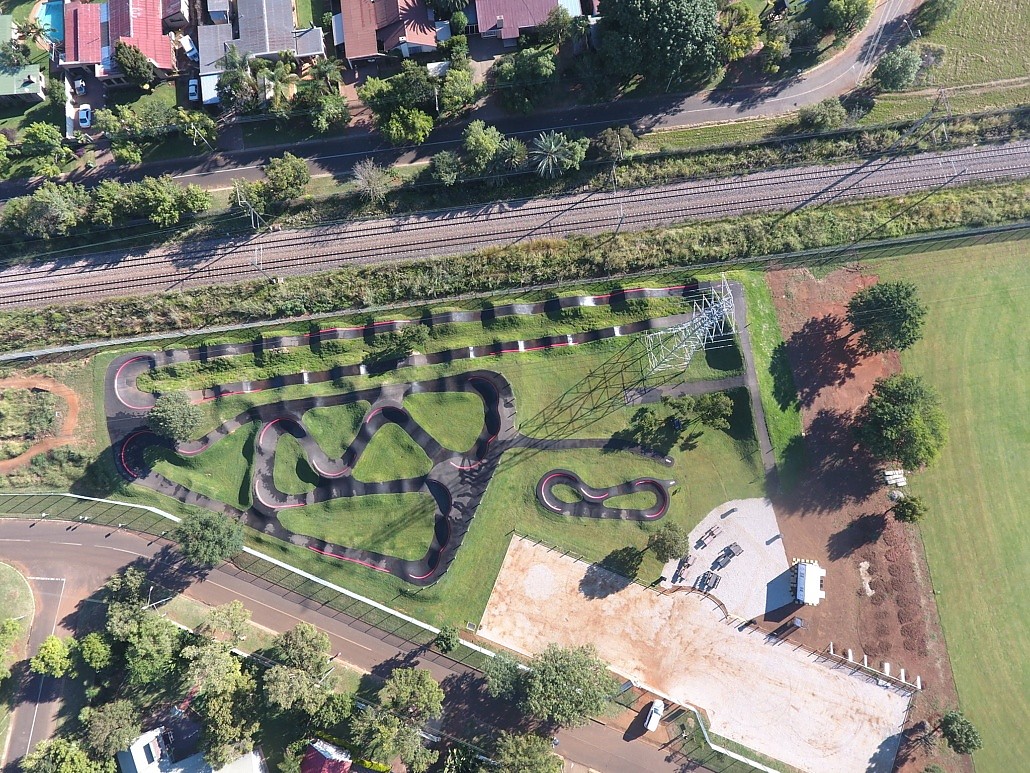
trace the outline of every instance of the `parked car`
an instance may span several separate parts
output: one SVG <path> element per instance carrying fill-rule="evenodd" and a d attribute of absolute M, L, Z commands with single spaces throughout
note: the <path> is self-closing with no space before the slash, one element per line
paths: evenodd
<path fill-rule="evenodd" d="M 199 101 L 200 97 L 200 84 L 199 79 L 190 79 L 188 82 L 188 99 L 192 102 Z"/>
<path fill-rule="evenodd" d="M 80 106 L 78 113 L 78 124 L 81 129 L 89 129 L 92 124 L 92 110 L 90 104 L 85 104 Z"/>
<path fill-rule="evenodd" d="M 81 96 L 86 94 L 86 86 L 84 80 L 79 79 L 74 81 L 74 88 L 77 95 Z"/>
<path fill-rule="evenodd" d="M 665 705 L 663 701 L 656 699 L 652 703 L 644 724 L 646 732 L 654 732 L 658 727 L 664 713 Z"/>

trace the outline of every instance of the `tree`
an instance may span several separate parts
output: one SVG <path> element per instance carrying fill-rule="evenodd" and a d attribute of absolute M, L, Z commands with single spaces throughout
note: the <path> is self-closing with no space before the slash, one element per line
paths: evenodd
<path fill-rule="evenodd" d="M 238 600 L 234 600 L 228 603 L 212 608 L 198 628 L 199 633 L 217 640 L 224 641 L 234 644 L 244 640 L 246 631 L 251 618 L 251 612 Z"/>
<path fill-rule="evenodd" d="M 273 645 L 277 660 L 288 667 L 294 668 L 319 678 L 325 670 L 329 657 L 331 645 L 328 635 L 309 623 L 303 622 L 275 637 Z"/>
<path fill-rule="evenodd" d="M 57 236 L 65 236 L 86 220 L 89 203 L 89 194 L 79 185 L 72 183 L 56 184 L 47 180 L 31 194 L 9 200 L 0 216 L 0 222 L 5 230 L 26 235 L 30 237 L 47 239 Z"/>
<path fill-rule="evenodd" d="M 435 154 L 430 158 L 429 172 L 433 178 L 445 186 L 452 186 L 460 179 L 462 167 L 460 158 L 456 152 L 446 150 Z"/>
<path fill-rule="evenodd" d="M 231 652 L 228 644 L 210 639 L 202 639 L 199 643 L 186 646 L 181 650 L 181 656 L 187 663 L 186 680 L 190 686 L 196 689 L 198 694 L 219 693 L 232 690 L 237 683 L 241 673 L 240 660 Z"/>
<path fill-rule="evenodd" d="M 237 554 L 243 549 L 243 531 L 241 523 L 233 518 L 205 510 L 189 513 L 174 532 L 174 536 L 180 542 L 179 549 L 186 559 L 201 566 L 212 567 L 220 562 Z"/>
<path fill-rule="evenodd" d="M 733 411 L 733 401 L 729 395 L 724 392 L 710 392 L 695 397 L 690 406 L 695 419 L 704 425 L 713 429 L 725 431 L 730 428 L 729 419 Z"/>
<path fill-rule="evenodd" d="M 519 139 L 512 137 L 505 137 L 499 144 L 490 166 L 491 173 L 498 176 L 495 180 L 504 181 L 502 176 L 518 171 L 523 168 L 528 158 L 528 150 L 526 145 Z"/>
<path fill-rule="evenodd" d="M 605 663 L 599 659 L 592 644 L 576 648 L 564 648 L 552 644 L 532 659 L 528 678 L 525 707 L 529 714 L 539 720 L 562 726 L 578 726 L 584 724 L 590 716 L 601 712 L 617 691 L 618 685 L 609 672 Z"/>
<path fill-rule="evenodd" d="M 270 91 L 270 112 L 278 118 L 285 119 L 289 114 L 292 108 L 291 101 L 296 84 L 299 82 L 299 78 L 292 68 L 287 62 L 279 61 L 269 70 L 263 71 L 262 76 Z"/>
<path fill-rule="evenodd" d="M 839 35 L 850 35 L 865 25 L 871 15 L 873 6 L 872 0 L 829 0 L 825 11 L 824 18 L 829 27 Z"/>
<path fill-rule="evenodd" d="M 280 665 L 276 665 L 265 672 L 264 679 L 265 696 L 270 705 L 280 710 L 287 711 L 296 709 L 311 717 L 318 713 L 329 696 L 329 691 L 325 686 L 306 672 Z"/>
<path fill-rule="evenodd" d="M 131 702 L 123 699 L 93 707 L 85 707 L 78 717 L 84 726 L 84 741 L 99 757 L 112 758 L 118 751 L 125 750 L 142 732 L 139 713 Z"/>
<path fill-rule="evenodd" d="M 453 626 L 444 626 L 440 631 L 434 642 L 439 649 L 446 654 L 456 649 L 460 645 L 461 641 L 457 628 Z"/>
<path fill-rule="evenodd" d="M 103 671 L 110 665 L 112 656 L 110 644 L 104 634 L 97 632 L 90 632 L 78 642 L 77 652 L 84 663 L 95 672 Z"/>
<path fill-rule="evenodd" d="M 118 67 L 127 78 L 139 86 L 147 86 L 157 80 L 157 71 L 154 65 L 146 55 L 136 46 L 119 41 L 115 43 L 114 60 Z"/>
<path fill-rule="evenodd" d="M 716 2 L 712 0 L 601 0 L 601 53 L 608 69 L 625 80 L 637 75 L 661 85 L 667 90 L 675 83 L 704 81 L 718 67 L 720 52 Z"/>
<path fill-rule="evenodd" d="M 322 56 L 315 59 L 308 68 L 308 73 L 319 93 L 328 95 L 333 94 L 339 95 L 339 86 L 342 80 L 339 61 Z"/>
<path fill-rule="evenodd" d="M 848 115 L 839 98 L 831 96 L 815 105 L 802 108 L 798 114 L 798 123 L 804 129 L 817 132 L 829 131 L 839 127 L 847 120 Z"/>
<path fill-rule="evenodd" d="M 856 423 L 856 434 L 859 440 L 874 457 L 882 461 L 898 462 L 908 469 L 918 469 L 932 463 L 939 455 L 946 441 L 947 423 L 936 393 L 918 377 L 901 374 L 878 380 L 866 404 L 859 410 Z"/>
<path fill-rule="evenodd" d="M 903 522 L 911 523 L 915 523 L 922 520 L 925 516 L 927 512 L 927 508 L 922 499 L 914 495 L 906 495 L 896 503 L 893 508 L 893 512 L 896 519 Z"/>
<path fill-rule="evenodd" d="M 723 36 L 722 41 L 722 53 L 727 62 L 736 61 L 746 56 L 754 50 L 762 29 L 760 20 L 754 10 L 750 6 L 740 3 L 731 6 L 724 13 L 722 27 Z"/>
<path fill-rule="evenodd" d="M 421 724 L 431 719 L 438 719 L 442 714 L 443 691 L 427 669 L 400 668 L 393 670 L 378 694 L 381 705 L 388 710 L 405 717 L 410 721 Z"/>
<path fill-rule="evenodd" d="M 952 710 L 945 714 L 941 722 L 940 728 L 943 736 L 949 747 L 958 754 L 971 754 L 983 747 L 982 739 L 976 727 L 958 710 Z"/>
<path fill-rule="evenodd" d="M 902 281 L 891 281 L 878 283 L 856 293 L 848 303 L 847 318 L 856 333 L 861 333 L 861 346 L 869 352 L 884 352 L 894 349 L 901 351 L 908 349 L 921 338 L 927 310 L 919 300 L 917 289 L 913 283 Z"/>
<path fill-rule="evenodd" d="M 266 180 L 266 189 L 271 199 L 277 202 L 282 202 L 299 197 L 311 179 L 307 164 L 304 160 L 286 151 L 282 157 L 271 159 L 264 169 Z"/>
<path fill-rule="evenodd" d="M 188 441 L 202 421 L 203 415 L 199 407 L 193 404 L 185 391 L 175 391 L 160 395 L 147 417 L 148 425 L 158 435 L 169 439 L 178 444 Z"/>
<path fill-rule="evenodd" d="M 357 744 L 371 760 L 387 763 L 399 757 L 411 773 L 425 773 L 438 757 L 438 752 L 431 751 L 424 746 L 418 728 L 383 710 L 369 706 L 352 719 L 351 732 Z"/>
<path fill-rule="evenodd" d="M 27 773 L 107 773 L 105 766 L 90 759 L 87 753 L 74 741 L 58 738 L 40 741 L 30 753 L 26 754 L 20 762 L 20 768 Z"/>
<path fill-rule="evenodd" d="M 130 683 L 138 685 L 155 683 L 167 678 L 173 673 L 174 659 L 180 648 L 181 632 L 172 621 L 151 612 L 143 612 L 137 611 L 135 620 L 129 627 L 127 634 L 126 663 Z"/>
<path fill-rule="evenodd" d="M 192 141 L 194 147 L 204 141 L 208 146 L 213 146 L 217 138 L 217 123 L 203 111 L 189 110 L 178 108 L 176 112 L 175 124 L 180 133 Z"/>
<path fill-rule="evenodd" d="M 53 124 L 41 122 L 36 122 L 28 125 L 23 131 L 21 138 L 20 149 L 23 155 L 45 157 L 61 162 L 66 159 L 69 151 L 64 145 L 64 139 L 60 130 Z"/>
<path fill-rule="evenodd" d="M 25 66 L 30 63 L 31 52 L 27 45 L 12 39 L 0 44 L 0 68 L 7 70 L 15 70 Z"/>
<path fill-rule="evenodd" d="M 498 152 L 503 136 L 495 127 L 486 125 L 482 120 L 476 120 L 469 123 L 463 133 L 463 145 L 466 166 L 472 175 L 480 175 L 485 172 Z"/>
<path fill-rule="evenodd" d="M 554 53 L 549 49 L 526 48 L 511 54 L 504 55 L 495 63 L 493 70 L 500 100 L 510 111 L 528 113 L 534 108 L 535 101 L 546 94 L 554 83 L 556 64 Z"/>
<path fill-rule="evenodd" d="M 503 732 L 498 740 L 493 757 L 498 766 L 497 773 L 562 773 L 562 760 L 554 754 L 551 741 L 538 735 L 530 734 L 515 734 Z"/>
<path fill-rule="evenodd" d="M 145 217 L 155 224 L 164 227 L 175 225 L 188 216 L 206 210 L 212 202 L 211 195 L 195 184 L 181 186 L 167 175 L 158 178 L 148 177 L 125 186 L 123 203 L 128 217 Z M 190 405 L 179 412 L 169 426 L 183 427 L 195 416 L 199 416 L 199 408 Z M 163 408 L 161 415 L 167 419 L 167 409 Z M 183 440 L 188 439 L 192 429 Z"/>
<path fill-rule="evenodd" d="M 558 48 L 570 37 L 572 26 L 572 16 L 563 6 L 559 5 L 550 10 L 546 18 L 537 27 L 537 33 L 542 41 Z"/>
<path fill-rule="evenodd" d="M 366 158 L 355 164 L 352 173 L 359 194 L 369 202 L 376 205 L 381 204 L 385 201 L 390 187 L 391 174 L 389 170 L 377 164 L 370 158 Z"/>
<path fill-rule="evenodd" d="M 219 76 L 216 88 L 221 104 L 227 111 L 243 113 L 255 111 L 260 104 L 257 82 L 249 68 L 249 54 L 240 51 L 235 44 L 229 43 L 220 62 L 222 72 Z"/>
<path fill-rule="evenodd" d="M 625 125 L 617 128 L 609 127 L 601 131 L 593 141 L 592 145 L 596 153 L 600 158 L 612 161 L 618 161 L 623 159 L 627 151 L 631 150 L 636 143 L 637 139 L 631 128 Z"/>
<path fill-rule="evenodd" d="M 874 72 L 874 77 L 882 89 L 886 91 L 899 91 L 909 88 L 914 82 L 921 65 L 921 58 L 918 52 L 908 47 L 900 47 L 889 52 L 880 59 Z"/>
<path fill-rule="evenodd" d="M 389 117 L 379 128 L 386 140 L 395 145 L 410 144 L 421 144 L 427 139 L 434 126 L 433 118 L 421 110 L 412 108 L 402 107 L 391 113 Z"/>
<path fill-rule="evenodd" d="M 453 14 L 461 11 L 469 5 L 469 0 L 429 0 L 427 4 L 445 18 L 450 18 Z"/>
<path fill-rule="evenodd" d="M 49 635 L 41 644 L 36 655 L 30 660 L 30 667 L 33 672 L 46 676 L 61 678 L 72 666 L 68 644 L 65 641 L 54 635 Z"/>
<path fill-rule="evenodd" d="M 310 120 L 313 128 L 320 133 L 326 133 L 334 127 L 343 127 L 350 123 L 351 117 L 346 99 L 338 93 L 318 95 L 310 106 Z"/>
<path fill-rule="evenodd" d="M 205 761 L 217 771 L 253 749 L 253 738 L 259 727 L 255 719 L 258 704 L 254 699 L 256 685 L 253 677 L 242 671 L 233 685 L 224 691 L 207 693 L 199 696 L 194 705 L 202 720 L 203 732 L 202 745 Z"/>
<path fill-rule="evenodd" d="M 440 91 L 440 106 L 443 113 L 454 114 L 475 102 L 477 95 L 477 89 L 474 82 L 471 68 L 465 67 L 459 67 L 452 65 L 448 70 L 444 78 Z"/>
<path fill-rule="evenodd" d="M 633 437 L 641 447 L 653 449 L 664 447 L 667 442 L 667 431 L 665 419 L 661 416 L 657 407 L 653 405 L 646 405 L 636 412 L 633 417 Z"/>
<path fill-rule="evenodd" d="M 534 164 L 536 171 L 541 177 L 550 178 L 558 177 L 570 170 L 578 170 L 586 155 L 586 151 L 590 141 L 586 139 L 570 140 L 565 134 L 551 130 L 540 133 L 532 142 L 529 149 L 529 160 Z"/>
<path fill-rule="evenodd" d="M 915 25 L 927 32 L 932 31 L 936 26 L 952 17 L 961 5 L 963 0 L 927 0 L 918 8 Z"/>
<path fill-rule="evenodd" d="M 681 558 L 686 556 L 689 550 L 689 533 L 685 531 L 675 523 L 665 523 L 658 530 L 650 535 L 647 542 L 647 548 L 653 552 L 658 560 L 664 563 L 676 558 Z"/>
<path fill-rule="evenodd" d="M 767 26 L 764 36 L 764 40 L 760 56 L 763 72 L 772 75 L 779 73 L 783 63 L 789 59 L 793 53 L 788 32 L 788 25 L 782 21 L 772 21 Z"/>
<path fill-rule="evenodd" d="M 452 37 L 459 36 L 464 36 L 469 25 L 468 18 L 466 14 L 462 10 L 458 10 L 453 13 L 450 18 L 450 25 Z"/>
<path fill-rule="evenodd" d="M 505 697 L 517 700 L 521 699 L 526 687 L 528 671 L 516 660 L 506 653 L 502 652 L 488 660 L 483 669 L 488 693 L 493 697 L 498 698 Z"/>
<path fill-rule="evenodd" d="M 15 21 L 14 27 L 18 37 L 25 41 L 39 43 L 45 39 L 50 31 L 49 25 L 45 26 L 33 17 L 21 22 Z"/>

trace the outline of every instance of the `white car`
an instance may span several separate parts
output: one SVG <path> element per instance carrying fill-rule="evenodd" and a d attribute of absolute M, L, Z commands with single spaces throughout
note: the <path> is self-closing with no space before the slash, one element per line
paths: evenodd
<path fill-rule="evenodd" d="M 650 708 L 644 724 L 646 732 L 652 732 L 657 729 L 664 713 L 665 705 L 662 700 L 654 700 Z"/>
<path fill-rule="evenodd" d="M 92 124 L 92 110 L 90 105 L 84 104 L 79 107 L 78 114 L 78 124 L 81 129 L 89 129 Z"/>
<path fill-rule="evenodd" d="M 80 96 L 85 95 L 87 90 L 84 80 L 80 79 L 74 81 L 74 87 L 76 94 Z"/>
<path fill-rule="evenodd" d="M 190 79 L 188 82 L 188 99 L 192 102 L 199 101 L 200 97 L 200 83 L 198 79 Z"/>

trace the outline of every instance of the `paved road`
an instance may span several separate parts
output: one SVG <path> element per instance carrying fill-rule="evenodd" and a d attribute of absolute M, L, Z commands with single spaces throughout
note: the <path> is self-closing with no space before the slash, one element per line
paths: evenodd
<path fill-rule="evenodd" d="M 1021 177 L 1030 174 L 1030 142 L 1016 142 L 935 153 L 875 159 L 847 164 L 774 170 L 716 180 L 696 180 L 655 187 L 607 192 L 581 193 L 345 223 L 295 231 L 267 232 L 246 240 L 229 238 L 155 248 L 145 252 L 110 252 L 0 271 L 0 307 L 39 306 L 122 295 L 177 290 L 192 286 L 322 271 L 346 265 L 382 263 L 448 255 L 492 245 L 507 245 L 535 239 L 618 230 L 642 230 L 698 218 L 717 218 L 759 211 L 787 211 L 861 197 L 904 194 L 948 184 Z"/>
<path fill-rule="evenodd" d="M 485 695 L 477 673 L 438 654 L 412 650 L 405 641 L 387 635 L 385 640 L 336 618 L 334 611 L 293 596 L 284 597 L 280 589 L 229 566 L 213 570 L 206 579 L 189 587 L 186 594 L 213 606 L 239 598 L 251 612 L 255 623 L 280 632 L 304 620 L 326 631 L 341 658 L 366 671 L 377 671 L 384 663 L 412 665 L 428 668 L 447 688 L 448 704 L 465 707 L 483 722 L 504 717 L 507 707 Z M 163 547 L 140 536 L 99 526 L 4 519 L 0 523 L 0 559 L 13 564 L 31 576 L 51 576 L 64 578 L 64 595 L 56 598 L 45 581 L 32 581 L 37 601 L 37 614 L 32 636 L 48 636 L 56 615 L 63 623 L 79 602 L 101 587 L 107 577 L 140 557 L 153 558 Z M 622 732 L 594 723 L 586 728 L 561 732 L 559 751 L 574 763 L 569 770 L 592 769 L 609 773 L 655 773 L 680 770 L 679 764 L 665 760 L 668 753 L 640 741 L 624 742 Z M 32 690 L 23 693 L 12 720 L 15 734 L 7 760 L 14 760 L 53 731 L 61 692 L 49 689 L 44 691 L 49 698 L 37 706 Z"/>
<path fill-rule="evenodd" d="M 629 123 L 644 131 L 783 114 L 851 90 L 864 79 L 884 51 L 910 37 L 903 23 L 921 0 L 879 0 L 868 25 L 852 39 L 842 52 L 810 71 L 794 76 L 788 75 L 769 85 L 733 84 L 687 96 L 676 95 L 620 100 L 606 104 L 578 106 L 526 116 L 507 116 L 492 104 L 469 117 L 487 121 L 506 133 L 529 135 L 548 129 L 575 129 L 593 131 L 612 124 Z M 357 160 L 375 154 L 383 162 L 396 160 L 405 163 L 423 161 L 437 151 L 457 144 L 467 121 L 459 121 L 435 129 L 427 143 L 415 149 L 399 150 L 388 146 L 366 127 L 352 127 L 342 136 L 330 140 L 249 151 L 224 152 L 198 160 L 194 158 L 143 165 L 116 173 L 106 166 L 74 174 L 67 178 L 93 185 L 106 178 L 127 180 L 165 173 L 208 188 L 227 188 L 234 178 L 261 179 L 260 164 L 286 150 L 305 156 L 314 175 L 347 174 Z M 0 198 L 20 195 L 35 184 L 27 181 L 0 182 Z"/>

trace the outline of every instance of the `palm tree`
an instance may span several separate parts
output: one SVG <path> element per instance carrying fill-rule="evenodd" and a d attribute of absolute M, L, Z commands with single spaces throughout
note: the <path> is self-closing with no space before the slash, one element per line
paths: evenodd
<path fill-rule="evenodd" d="M 223 72 L 241 72 L 247 70 L 250 57 L 248 53 L 242 51 L 234 44 L 230 43 L 226 48 L 225 53 L 221 59 L 220 64 Z"/>
<path fill-rule="evenodd" d="M 585 51 L 589 49 L 592 26 L 590 19 L 586 15 L 581 15 L 573 18 L 570 25 L 569 32 L 573 41 L 581 43 Z"/>
<path fill-rule="evenodd" d="M 564 172 L 569 167 L 572 153 L 571 143 L 563 133 L 551 130 L 542 133 L 532 141 L 528 156 L 533 163 L 538 174 L 543 177 L 554 178 L 561 176 Z"/>
<path fill-rule="evenodd" d="M 295 74 L 287 63 L 280 61 L 271 70 L 264 73 L 265 82 L 271 87 L 271 111 L 275 114 L 281 116 L 288 115 L 290 108 L 290 100 L 293 94 L 295 84 L 299 81 L 299 77 Z"/>
<path fill-rule="evenodd" d="M 49 26 L 44 26 L 36 19 L 29 19 L 23 22 L 15 22 L 14 26 L 18 35 L 23 41 L 37 43 L 47 36 L 50 31 Z"/>
<path fill-rule="evenodd" d="M 527 146 L 520 140 L 513 137 L 505 137 L 499 143 L 495 154 L 490 164 L 491 175 L 490 180 L 492 184 L 503 185 L 507 178 L 508 174 L 518 171 L 525 165 L 527 157 Z"/>
<path fill-rule="evenodd" d="M 325 95 L 339 93 L 338 84 L 342 81 L 340 67 L 338 61 L 319 56 L 309 67 L 308 73 L 312 78 L 319 93 Z"/>

